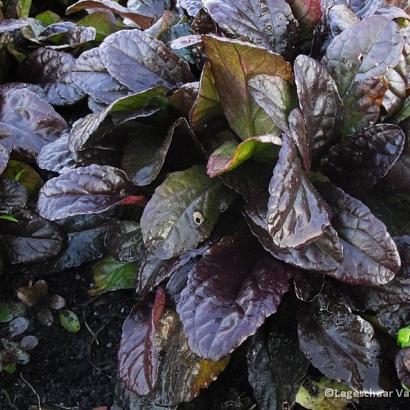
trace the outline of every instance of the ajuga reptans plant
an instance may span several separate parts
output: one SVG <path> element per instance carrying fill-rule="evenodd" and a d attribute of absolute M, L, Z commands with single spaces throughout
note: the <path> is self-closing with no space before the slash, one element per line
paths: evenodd
<path fill-rule="evenodd" d="M 113 273 L 122 280 L 116 286 L 101 285 L 97 292 L 132 286 L 136 288 L 136 304 L 125 322 L 118 357 L 118 405 L 133 408 L 176 408 L 180 403 L 191 401 L 224 371 L 234 350 L 246 356 L 249 380 L 260 409 L 280 409 L 285 402 L 292 406 L 313 373 L 357 391 L 378 392 L 410 383 L 407 351 L 393 347 L 399 329 L 410 323 L 410 99 L 410 22 L 408 1 L 388 0 L 219 0 L 141 1 L 81 0 L 67 8 L 67 22 L 43 12 L 35 17 L 22 7 L 5 7 L 0 24 L 0 245 L 3 281 L 23 266 L 52 273 L 100 260 L 94 269 L 99 279 Z M 396 364 L 397 375 L 389 377 Z"/>

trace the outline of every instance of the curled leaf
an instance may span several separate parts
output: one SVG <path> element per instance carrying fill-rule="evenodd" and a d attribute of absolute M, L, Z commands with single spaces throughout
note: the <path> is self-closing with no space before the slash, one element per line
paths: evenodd
<path fill-rule="evenodd" d="M 87 9 L 96 9 L 108 11 L 118 15 L 124 18 L 128 19 L 138 26 L 145 29 L 150 27 L 154 18 L 142 15 L 122 6 L 116 2 L 111 0 L 79 0 L 74 4 L 68 7 L 66 13 L 70 14 L 81 11 Z"/>
<path fill-rule="evenodd" d="M 310 148 L 314 158 L 321 154 L 325 149 L 331 145 L 334 140 L 335 129 L 341 113 L 342 107 L 342 102 L 335 83 L 324 66 L 308 56 L 300 55 L 296 58 L 294 66 L 295 78 L 300 107 L 306 121 L 307 134 Z"/>

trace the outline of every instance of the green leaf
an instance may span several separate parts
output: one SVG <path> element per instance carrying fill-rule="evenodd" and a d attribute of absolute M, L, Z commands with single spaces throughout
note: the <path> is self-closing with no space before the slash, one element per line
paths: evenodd
<path fill-rule="evenodd" d="M 18 219 L 11 215 L 0 215 L 0 219 L 3 220 L 7 221 L 12 222 L 18 223 L 19 222 Z"/>
<path fill-rule="evenodd" d="M 129 289 L 135 287 L 135 280 L 137 268 L 138 267 L 137 263 L 123 262 L 118 261 L 110 256 L 106 256 L 95 264 L 92 268 L 93 276 L 95 285 L 88 291 L 91 296 L 96 296 L 104 293 L 121 289 Z"/>
<path fill-rule="evenodd" d="M 395 115 L 392 119 L 391 121 L 396 124 L 398 124 L 407 119 L 410 117 L 410 97 L 407 97 L 404 101 L 403 105 L 401 108 Z"/>
<path fill-rule="evenodd" d="M 278 134 L 277 128 L 265 111 L 258 106 L 248 92 L 248 80 L 252 77 L 259 74 L 275 75 L 291 82 L 292 77 L 291 66 L 279 55 L 259 47 L 239 41 L 206 36 L 203 41 L 207 55 L 211 65 L 211 69 L 223 110 L 230 126 L 242 140 L 258 135 Z"/>
<path fill-rule="evenodd" d="M 96 32 L 96 41 L 102 42 L 107 36 L 117 31 L 117 27 L 113 23 L 108 14 L 100 12 L 96 12 L 88 15 L 80 20 L 78 21 L 78 25 L 95 28 Z"/>
<path fill-rule="evenodd" d="M 190 112 L 190 119 L 191 125 L 195 131 L 201 127 L 206 127 L 216 121 L 220 117 L 222 116 L 222 110 L 214 78 L 212 74 L 210 62 L 208 60 L 204 66 L 200 81 L 199 90 L 197 98 Z"/>
<path fill-rule="evenodd" d="M 17 368 L 16 364 L 14 363 L 8 363 L 10 364 L 3 365 L 2 369 L 5 373 L 10 374 L 14 374 L 16 372 Z"/>
<path fill-rule="evenodd" d="M 410 347 L 410 325 L 400 329 L 397 336 L 397 343 L 402 349 Z"/>
<path fill-rule="evenodd" d="M 25 187 L 29 195 L 29 198 L 33 198 L 37 193 L 42 186 L 43 186 L 43 182 L 39 174 L 29 165 L 23 162 L 14 160 L 9 160 L 8 165 L 3 175 L 15 180 Z"/>
<path fill-rule="evenodd" d="M 63 310 L 59 315 L 59 320 L 62 327 L 67 331 L 71 333 L 75 333 L 79 332 L 81 327 L 79 319 L 77 315 L 73 312 L 69 310 Z"/>
<path fill-rule="evenodd" d="M 220 175 L 234 169 L 242 163 L 252 157 L 257 157 L 271 160 L 277 156 L 281 142 L 280 138 L 273 135 L 268 135 L 264 136 L 259 136 L 250 138 L 242 142 L 238 145 L 235 141 L 228 141 L 224 143 L 209 156 L 207 167 L 207 173 L 212 178 Z"/>
<path fill-rule="evenodd" d="M 265 75 L 264 74 L 255 76 L 249 80 L 249 91 L 257 103 L 268 115 L 271 119 L 279 128 L 285 132 L 289 130 L 288 123 L 288 116 L 290 112 L 295 105 L 290 82 L 279 76 Z"/>
<path fill-rule="evenodd" d="M 0 301 L 0 323 L 5 323 L 9 322 L 15 318 L 18 317 L 22 316 L 25 312 L 25 308 L 23 304 L 22 303 L 4 302 Z"/>
<path fill-rule="evenodd" d="M 203 166 L 195 166 L 187 170 L 171 173 L 157 189 L 145 208 L 141 220 L 141 228 L 145 244 L 159 259 L 168 259 L 181 254 L 188 250 L 193 249 L 202 241 L 208 238 L 211 233 L 220 213 L 226 211 L 234 198 L 234 194 L 218 181 L 209 179 Z"/>
<path fill-rule="evenodd" d="M 47 10 L 43 12 L 38 14 L 37 14 L 35 18 L 43 25 L 46 27 L 52 24 L 62 21 L 59 15 L 51 10 Z"/>
<path fill-rule="evenodd" d="M 318 382 L 311 380 L 302 385 L 299 390 L 296 397 L 296 402 L 304 408 L 311 410 L 345 410 L 347 405 L 352 399 L 353 395 L 353 391 L 344 385 L 322 377 Z"/>
<path fill-rule="evenodd" d="M 19 0 L 19 10 L 20 18 L 27 18 L 29 15 L 31 7 L 32 1 L 33 0 Z"/>

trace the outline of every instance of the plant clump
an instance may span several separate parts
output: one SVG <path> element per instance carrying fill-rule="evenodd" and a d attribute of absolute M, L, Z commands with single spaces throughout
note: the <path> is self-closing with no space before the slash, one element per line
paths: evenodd
<path fill-rule="evenodd" d="M 95 283 L 89 291 L 90 298 L 129 287 L 136 290 L 135 306 L 124 323 L 118 355 L 118 381 L 114 408 L 173 409 L 198 397 L 238 356 L 246 363 L 249 383 L 260 409 L 290 408 L 296 403 L 307 408 L 345 408 L 349 402 L 362 403 L 351 392 L 375 393 L 410 386 L 409 324 L 410 320 L 410 97 L 410 9 L 406 1 L 232 0 L 124 1 L 102 0 L 60 1 L 55 11 L 45 10 L 40 3 L 20 0 L 3 4 L 0 15 L 0 274 L 4 283 L 28 268 L 34 277 L 66 274 L 72 268 L 91 266 Z M 41 279 L 17 290 L 17 297 L 29 308 L 37 304 L 40 323 L 52 325 L 56 309 L 61 326 L 70 333 L 80 332 L 80 319 L 60 295 L 48 296 L 47 282 Z M 0 370 L 10 371 L 10 365 L 28 362 L 25 351 L 36 346 L 35 336 L 26 336 L 19 345 L 1 336 Z M 0 314 L 12 339 L 26 330 L 23 315 L 15 313 L 16 306 L 1 304 Z M 334 401 L 324 395 L 328 389 L 344 391 L 347 395 Z M 11 350 L 16 360 L 3 359 Z M 397 337 L 400 349 L 392 348 Z"/>

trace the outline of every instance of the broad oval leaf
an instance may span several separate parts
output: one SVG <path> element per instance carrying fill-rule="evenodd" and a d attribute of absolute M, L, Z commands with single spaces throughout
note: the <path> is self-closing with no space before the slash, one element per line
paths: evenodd
<path fill-rule="evenodd" d="M 333 211 L 332 224 L 337 231 L 342 242 L 344 251 L 344 257 L 338 269 L 334 273 L 329 273 L 337 279 L 351 284 L 376 285 L 383 285 L 391 281 L 401 266 L 400 257 L 396 245 L 386 229 L 385 225 L 371 213 L 368 207 L 358 200 L 350 196 L 337 187 L 328 185 L 320 191 Z"/>
<path fill-rule="evenodd" d="M 297 248 L 319 239 L 330 225 L 330 216 L 326 205 L 319 196 L 303 170 L 301 161 L 294 142 L 284 133 L 282 146 L 269 187 L 270 195 L 267 214 L 268 228 L 275 245 L 281 248 Z"/>
<path fill-rule="evenodd" d="M 340 35 L 336 36 L 325 52 L 324 62 L 337 85 L 340 95 L 344 102 L 342 130 L 346 135 L 369 124 L 369 122 L 377 120 L 379 110 L 373 111 L 374 115 L 366 118 L 369 109 L 373 109 L 371 105 L 381 105 L 385 89 L 377 92 L 379 82 L 388 69 L 394 67 L 399 63 L 404 43 L 400 28 L 395 22 L 381 16 L 373 16 L 367 18 L 343 31 Z M 366 103 L 368 97 L 373 101 L 369 107 Z"/>
<path fill-rule="evenodd" d="M 33 160 L 35 160 L 42 147 L 60 137 L 67 127 L 65 120 L 54 110 L 52 106 L 45 102 L 35 94 L 27 89 L 14 89 L 6 92 L 0 96 L 0 143 L 8 150 L 14 150 L 23 156 Z"/>
<path fill-rule="evenodd" d="M 127 200 L 127 196 L 129 187 L 129 183 L 124 172 L 116 168 L 108 166 L 90 165 L 90 166 L 67 171 L 59 176 L 51 179 L 47 182 L 40 191 L 37 207 L 40 214 L 44 217 L 51 220 L 61 219 L 70 216 L 85 214 L 101 213 Z M 142 200 L 142 198 L 134 197 L 138 200 Z"/>
<path fill-rule="evenodd" d="M 188 64 L 173 53 L 161 42 L 151 37 L 147 34 L 137 29 L 126 31 L 125 30 L 115 33 L 106 38 L 100 46 L 100 56 L 101 60 L 111 75 L 122 84 L 126 86 L 134 92 L 140 92 L 159 85 L 169 88 L 174 88 L 188 82 L 193 80 Z"/>
<path fill-rule="evenodd" d="M 183 291 L 177 305 L 177 311 L 183 324 L 184 331 L 188 338 L 188 343 L 191 349 L 201 357 L 217 360 L 227 355 L 240 345 L 262 325 L 266 318 L 276 312 L 284 294 L 288 290 L 289 280 L 292 273 L 291 268 L 265 254 L 260 253 L 251 238 L 247 235 L 236 234 L 232 236 L 224 238 L 209 249 L 189 273 L 187 286 Z"/>
<path fill-rule="evenodd" d="M 106 250 L 104 244 L 104 238 L 109 228 L 108 224 L 101 224 L 103 225 L 86 228 L 81 230 L 66 231 L 67 239 L 67 247 L 58 257 L 40 265 L 37 270 L 42 273 L 52 273 L 59 272 L 66 269 L 74 268 L 99 259 L 104 256 Z"/>
<path fill-rule="evenodd" d="M 347 137 L 339 144 L 332 147 L 326 157 L 322 159 L 322 168 L 325 172 L 335 183 L 344 188 L 358 191 L 362 189 L 369 189 L 384 177 L 399 158 L 403 150 L 405 141 L 405 136 L 400 127 L 389 124 L 378 124 L 373 126 L 359 131 L 351 136 Z"/>
<path fill-rule="evenodd" d="M 324 297 L 320 297 L 318 303 L 310 307 L 305 305 L 300 309 L 298 321 L 299 342 L 301 348 L 313 365 L 329 378 L 343 383 L 357 390 L 374 392 L 381 391 L 379 384 L 381 349 L 377 340 L 372 325 L 361 317 L 349 312 L 346 308 L 329 301 Z"/>
<path fill-rule="evenodd" d="M 232 128 L 242 140 L 257 135 L 278 134 L 276 126 L 265 112 L 253 100 L 248 91 L 248 82 L 251 77 L 260 74 L 278 76 L 289 82 L 292 78 L 291 66 L 279 55 L 257 46 L 242 42 L 210 36 L 206 36 L 203 41 L 207 55 L 211 65 L 211 69 L 222 108 L 231 128 Z"/>
<path fill-rule="evenodd" d="M 146 246 L 160 259 L 168 259 L 179 255 L 188 250 L 193 249 L 202 241 L 209 237 L 218 218 L 220 213 L 225 211 L 235 196 L 220 183 L 207 177 L 204 167 L 195 166 L 187 170 L 169 174 L 165 181 L 159 186 L 145 208 L 141 220 L 141 228 Z"/>
<path fill-rule="evenodd" d="M 96 32 L 95 28 L 84 26 L 70 22 L 58 22 L 48 26 L 37 36 L 37 40 L 43 44 L 48 44 L 50 49 L 73 49 L 83 45 L 96 39 Z"/>
<path fill-rule="evenodd" d="M 330 73 L 335 80 L 340 94 L 343 98 L 350 90 L 356 80 L 361 82 L 370 78 L 377 78 L 386 73 L 387 69 L 396 66 L 399 61 L 404 43 L 400 31 L 399 26 L 395 23 L 385 18 L 378 16 L 373 16 L 365 19 L 344 31 L 332 41 L 327 50 L 324 60 Z M 386 46 L 387 42 L 389 46 L 387 50 Z"/>
<path fill-rule="evenodd" d="M 73 82 L 71 76 L 72 67 L 75 62 L 75 58 L 70 54 L 65 52 L 54 50 L 47 48 L 39 48 L 30 55 L 24 63 L 24 69 L 29 78 L 31 78 L 33 82 L 41 85 L 45 91 L 47 100 L 50 104 L 58 106 L 72 105 L 80 101 L 85 95 Z"/>
<path fill-rule="evenodd" d="M 171 8 L 170 0 L 127 0 L 127 7 L 128 9 L 139 13 L 145 16 L 149 16 L 156 17 L 160 18 L 164 13 L 165 9 Z"/>
<path fill-rule="evenodd" d="M 342 101 L 340 97 L 335 83 L 324 66 L 308 56 L 300 55 L 296 58 L 294 66 L 295 78 L 299 100 L 299 104 L 305 118 L 309 144 L 313 157 L 316 158 L 327 148 L 331 145 L 334 140 L 334 132 L 340 116 L 342 108 Z"/>
<path fill-rule="evenodd" d="M 213 19 L 221 28 L 229 33 L 248 40 L 256 44 L 267 48 L 280 54 L 288 51 L 297 34 L 298 24 L 292 13 L 290 6 L 285 0 L 264 0 L 260 1 L 252 0 L 203 0 L 204 5 Z"/>
<path fill-rule="evenodd" d="M 383 307 L 402 304 L 410 304 L 410 235 L 404 235 L 399 237 L 394 238 L 396 244 L 400 255 L 402 265 L 400 272 L 398 272 L 393 280 L 383 286 L 371 287 L 355 287 L 349 292 L 358 302 L 362 306 L 367 310 L 378 311 Z"/>
<path fill-rule="evenodd" d="M 40 168 L 46 170 L 60 174 L 72 169 L 76 168 L 76 163 L 73 153 L 69 150 L 68 141 L 68 134 L 66 134 L 57 139 L 57 140 L 46 145 L 42 148 L 37 158 L 37 163 Z"/>
<path fill-rule="evenodd" d="M 84 92 L 93 97 L 93 98 L 106 104 L 110 104 L 122 97 L 123 97 L 130 93 L 127 87 L 124 86 L 114 79 L 108 72 L 101 60 L 99 48 L 93 48 L 93 49 L 86 51 L 79 56 L 71 68 L 71 77 L 74 84 Z"/>
<path fill-rule="evenodd" d="M 327 23 L 330 29 L 332 36 L 334 37 L 338 35 L 346 29 L 355 24 L 359 21 L 357 15 L 349 8 L 347 4 L 338 4 L 329 8 L 328 9 L 326 15 Z"/>
<path fill-rule="evenodd" d="M 26 211 L 20 211 L 16 216 L 19 222 L 0 221 L 0 244 L 3 252 L 9 263 L 13 264 L 41 262 L 57 255 L 64 249 L 66 242 L 66 237 L 59 226 L 51 222 L 34 215 Z"/>

